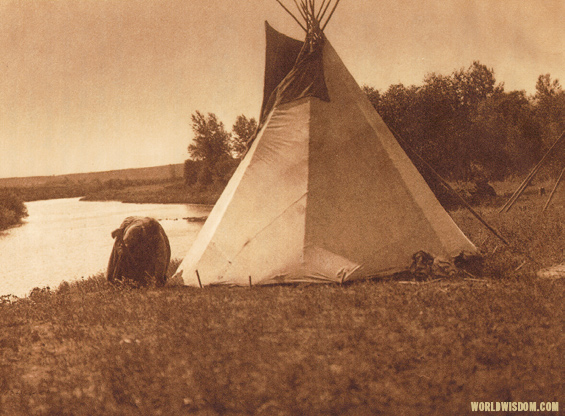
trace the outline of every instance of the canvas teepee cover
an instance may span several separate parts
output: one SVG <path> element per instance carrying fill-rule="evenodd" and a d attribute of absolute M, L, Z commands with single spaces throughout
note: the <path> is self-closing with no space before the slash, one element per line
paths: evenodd
<path fill-rule="evenodd" d="M 452 257 L 463 251 L 476 252 L 475 247 L 465 236 L 443 208 L 348 71 L 327 39 L 323 38 L 314 48 L 280 34 L 267 25 L 267 58 L 265 76 L 265 91 L 259 133 L 217 203 L 175 276 L 192 286 L 216 284 L 248 285 L 294 282 L 341 282 L 359 278 L 382 276 L 406 270 L 410 266 L 413 254 L 422 250 L 437 256 Z"/>

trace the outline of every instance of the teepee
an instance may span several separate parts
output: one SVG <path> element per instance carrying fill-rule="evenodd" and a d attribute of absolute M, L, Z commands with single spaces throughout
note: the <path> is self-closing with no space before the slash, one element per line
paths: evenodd
<path fill-rule="evenodd" d="M 176 274 L 186 285 L 199 286 L 219 284 L 238 285 L 302 282 L 342 282 L 354 279 L 384 276 L 407 270 L 415 253 L 422 251 L 445 258 L 452 258 L 464 251 L 474 253 L 477 249 L 466 237 L 439 203 L 420 174 L 364 94 L 322 32 L 338 3 L 325 18 L 332 1 L 324 1 L 318 10 L 312 0 L 296 3 L 305 25 L 295 18 L 306 32 L 306 42 L 300 42 L 279 33 L 267 25 L 267 38 L 264 98 L 258 132 L 248 151 L 212 211 Z"/>

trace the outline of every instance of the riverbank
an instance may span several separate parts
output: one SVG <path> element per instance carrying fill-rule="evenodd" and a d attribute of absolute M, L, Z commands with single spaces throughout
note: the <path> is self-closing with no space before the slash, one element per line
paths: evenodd
<path fill-rule="evenodd" d="M 470 414 L 472 401 L 559 401 L 565 388 L 562 372 L 565 350 L 564 323 L 565 281 L 523 278 L 476 281 L 457 279 L 429 283 L 365 282 L 346 286 L 312 285 L 245 288 L 189 288 L 133 289 L 108 286 L 102 275 L 62 286 L 56 292 L 36 290 L 29 297 L 12 303 L 6 298 L 0 304 L 0 365 L 0 403 L 4 415 L 70 414 L 133 415 L 137 414 L 256 415 L 330 414 L 351 415 L 380 414 L 389 415 Z"/>
<path fill-rule="evenodd" d="M 129 203 L 155 203 L 178 204 L 194 204 L 213 205 L 219 197 L 223 189 L 222 187 L 214 187 L 203 189 L 193 186 L 186 186 L 182 180 L 178 180 L 165 183 L 145 184 L 134 184 L 125 186 L 119 189 L 104 189 L 86 194 L 80 200 L 89 201 L 117 201 Z"/>
<path fill-rule="evenodd" d="M 17 195 L 22 200 L 26 202 L 55 199 L 78 198 L 85 201 L 117 201 L 129 203 L 162 204 L 194 204 L 213 205 L 219 197 L 223 189 L 223 186 L 213 186 L 204 189 L 196 186 L 185 186 L 183 179 L 170 179 L 166 180 L 111 180 L 105 183 L 87 183 L 77 184 L 73 182 L 34 186 L 7 188 L 11 193 Z"/>
<path fill-rule="evenodd" d="M 121 170 L 26 178 L 0 178 L 0 189 L 16 194 L 21 199 L 26 202 L 77 197 L 90 201 L 116 201 L 134 203 L 193 204 L 214 204 L 222 191 L 223 186 L 214 186 L 204 189 L 194 186 L 185 186 L 183 176 L 183 164 L 145 168 L 127 169 Z"/>

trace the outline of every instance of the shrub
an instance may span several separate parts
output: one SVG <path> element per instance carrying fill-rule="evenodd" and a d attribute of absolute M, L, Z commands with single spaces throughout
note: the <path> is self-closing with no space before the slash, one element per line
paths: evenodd
<path fill-rule="evenodd" d="M 0 192 L 0 229 L 5 229 L 11 226 L 18 224 L 23 218 L 28 216 L 27 208 L 21 199 L 12 192 L 2 191 L 4 192 Z"/>

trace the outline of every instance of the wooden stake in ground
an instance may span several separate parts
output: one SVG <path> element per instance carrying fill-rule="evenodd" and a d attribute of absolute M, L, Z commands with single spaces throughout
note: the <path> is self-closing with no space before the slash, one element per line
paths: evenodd
<path fill-rule="evenodd" d="M 194 270 L 196 271 L 196 273 L 199 285 L 201 289 L 203 288 L 199 274 L 198 270 Z"/>

